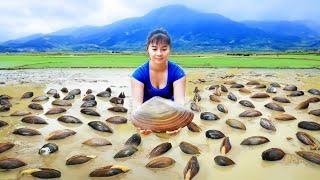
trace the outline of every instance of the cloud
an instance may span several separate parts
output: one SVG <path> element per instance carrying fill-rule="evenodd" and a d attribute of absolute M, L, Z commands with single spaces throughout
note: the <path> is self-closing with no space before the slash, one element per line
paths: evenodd
<path fill-rule="evenodd" d="M 320 17 L 320 11 L 317 10 L 320 6 L 320 2 L 316 0 L 306 0 L 302 1 L 294 0 L 236 0 L 184 0 L 186 1 L 170 0 L 155 1 L 149 0 L 56 0 L 52 1 L 34 0 L 11 0 L 0 3 L 0 32 L 5 33 L 0 36 L 0 41 L 16 38 L 35 33 L 48 33 L 56 31 L 63 28 L 83 26 L 84 25 L 96 25 L 101 26 L 129 17 L 135 17 L 142 16 L 153 9 L 170 4 L 182 4 L 194 9 L 205 12 L 217 13 L 229 18 L 237 21 L 246 20 L 296 20 L 307 19 L 319 21 Z"/>

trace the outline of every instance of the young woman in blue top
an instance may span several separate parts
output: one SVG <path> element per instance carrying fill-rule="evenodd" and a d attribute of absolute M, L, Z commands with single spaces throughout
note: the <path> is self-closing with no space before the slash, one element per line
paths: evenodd
<path fill-rule="evenodd" d="M 161 29 L 157 29 L 150 33 L 148 37 L 146 46 L 146 50 L 149 56 L 149 60 L 145 63 L 137 68 L 132 74 L 131 83 L 133 106 L 133 111 L 149 99 L 155 96 L 160 96 L 164 98 L 170 99 L 184 106 L 185 100 L 186 75 L 182 68 L 178 65 L 168 59 L 169 57 L 172 45 L 171 44 L 171 40 L 167 32 Z M 168 132 L 170 134 L 176 134 L 179 130 L 176 131 Z M 147 134 L 151 131 L 141 131 L 141 133 Z"/>
<path fill-rule="evenodd" d="M 132 97 L 133 101 L 133 108 L 135 109 L 149 99 L 155 96 L 160 96 L 169 99 L 173 100 L 178 103 L 184 105 L 185 100 L 186 77 L 185 73 L 181 67 L 175 63 L 169 60 L 170 51 L 172 46 L 170 37 L 166 31 L 161 29 L 157 29 L 150 33 L 147 40 L 146 49 L 150 59 L 147 62 L 140 66 L 133 72 L 131 80 Z"/>

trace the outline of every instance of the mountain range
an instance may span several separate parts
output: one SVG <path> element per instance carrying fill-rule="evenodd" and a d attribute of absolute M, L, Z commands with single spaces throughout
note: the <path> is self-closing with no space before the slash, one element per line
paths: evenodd
<path fill-rule="evenodd" d="M 163 28 L 167 30 L 171 37 L 174 51 L 179 52 L 215 52 L 238 51 L 277 51 L 300 50 L 320 50 L 320 29 L 308 21 L 247 21 L 237 22 L 216 13 L 209 13 L 197 11 L 181 5 L 170 5 L 153 10 L 141 17 L 136 17 L 124 19 L 104 26 L 85 26 L 73 28 L 68 28 L 47 34 L 36 34 L 22 38 L 8 41 L 0 44 L 0 52 L 112 52 L 130 51 L 141 52 L 145 50 L 146 39 L 150 31 L 159 28 Z"/>

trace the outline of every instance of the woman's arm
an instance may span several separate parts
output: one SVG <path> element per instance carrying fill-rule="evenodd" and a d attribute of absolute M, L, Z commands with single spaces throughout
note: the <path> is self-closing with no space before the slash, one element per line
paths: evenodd
<path fill-rule="evenodd" d="M 142 105 L 143 101 L 144 93 L 144 85 L 143 83 L 139 81 L 134 78 L 131 78 L 131 89 L 132 93 L 131 93 L 132 95 L 133 109 L 134 110 L 141 105 Z"/>
<path fill-rule="evenodd" d="M 185 99 L 186 83 L 186 76 L 183 77 L 177 80 L 173 83 L 174 95 L 174 101 L 182 105 L 186 104 L 185 103 Z"/>

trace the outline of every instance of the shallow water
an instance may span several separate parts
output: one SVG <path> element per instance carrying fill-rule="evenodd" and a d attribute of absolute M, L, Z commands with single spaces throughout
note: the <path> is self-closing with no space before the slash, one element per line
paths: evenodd
<path fill-rule="evenodd" d="M 202 132 L 195 133 L 183 128 L 176 136 L 170 136 L 158 134 L 142 135 L 142 143 L 138 146 L 139 151 L 132 156 L 121 160 L 116 160 L 112 157 L 122 148 L 125 141 L 133 134 L 137 132 L 129 120 L 128 124 L 121 125 L 107 124 L 114 130 L 114 134 L 98 132 L 87 125 L 88 122 L 95 120 L 105 121 L 110 116 L 121 115 L 129 118 L 131 111 L 129 76 L 132 69 L 62 69 L 28 70 L 0 71 L 0 87 L 0 94 L 6 94 L 14 97 L 10 102 L 14 105 L 9 112 L 0 112 L 0 119 L 8 122 L 9 126 L 0 128 L 0 142 L 12 142 L 16 145 L 12 149 L 0 154 L 0 158 L 11 157 L 18 158 L 28 163 L 27 166 L 8 171 L 0 171 L 0 179 L 17 179 L 21 170 L 34 167 L 45 167 L 57 169 L 63 173 L 61 179 L 96 179 L 88 176 L 94 169 L 112 164 L 128 166 L 131 170 L 127 173 L 115 177 L 115 179 L 167 179 L 183 179 L 183 170 L 191 156 L 182 152 L 179 147 L 180 141 L 187 141 L 201 148 L 201 154 L 197 156 L 201 169 L 194 179 L 298 179 L 320 179 L 319 165 L 313 164 L 295 155 L 295 151 L 309 148 L 298 141 L 294 134 L 298 131 L 305 131 L 320 140 L 319 130 L 314 132 L 301 129 L 297 127 L 298 122 L 303 120 L 320 122 L 320 117 L 309 115 L 308 111 L 320 108 L 320 103 L 312 103 L 307 110 L 294 110 L 296 105 L 306 99 L 314 96 L 307 92 L 311 88 L 320 89 L 320 71 L 316 69 L 296 69 L 292 70 L 278 69 L 215 69 L 198 68 L 200 69 L 185 69 L 188 75 L 187 84 L 187 97 L 188 103 L 193 97 L 193 90 L 195 86 L 199 86 L 201 98 L 200 105 L 203 111 L 209 111 L 219 116 L 220 120 L 208 122 L 200 120 L 200 113 L 195 112 L 194 122 L 202 128 Z M 216 107 L 218 103 L 211 102 L 208 97 L 212 92 L 207 89 L 211 84 L 221 84 L 227 80 L 232 80 L 244 84 L 251 80 L 257 80 L 261 83 L 268 85 L 272 82 L 278 82 L 283 86 L 287 84 L 296 84 L 300 90 L 305 90 L 305 96 L 295 97 L 288 97 L 290 104 L 281 104 L 285 109 L 287 114 L 295 116 L 297 120 L 283 122 L 275 120 L 273 116 L 279 112 L 265 108 L 264 104 L 271 102 L 271 98 L 259 99 L 251 99 L 248 94 L 241 93 L 236 89 L 232 89 L 225 85 L 238 97 L 238 101 L 243 99 L 250 100 L 264 116 L 253 118 L 239 118 L 238 115 L 246 109 L 237 102 L 230 101 L 223 92 L 220 98 L 229 111 L 228 115 L 218 111 Z M 31 110 L 27 107 L 32 98 L 20 100 L 21 95 L 28 91 L 33 91 L 36 96 L 43 95 L 51 88 L 57 89 L 63 98 L 64 94 L 59 91 L 62 87 L 66 87 L 70 90 L 80 88 L 82 93 L 72 100 L 73 104 L 64 114 L 76 116 L 83 121 L 83 125 L 72 125 L 61 123 L 55 120 L 62 115 L 43 115 L 52 105 L 53 97 L 42 103 L 44 110 L 40 111 Z M 80 105 L 87 89 L 92 89 L 94 96 L 108 87 L 111 87 L 113 91 L 112 96 L 116 96 L 123 91 L 127 95 L 124 106 L 130 110 L 127 114 L 109 112 L 107 108 L 111 106 L 107 98 L 97 98 L 98 105 L 96 109 L 102 117 L 91 117 L 80 113 Z M 146 157 L 154 147 L 163 142 L 171 142 L 174 147 L 162 156 L 172 157 L 176 162 L 173 166 L 163 169 L 151 170 L 144 167 L 151 160 Z M 226 155 L 237 164 L 229 167 L 219 167 L 214 162 L 214 157 L 220 154 L 219 150 L 222 139 L 218 140 L 206 139 L 205 132 L 210 129 L 220 130 L 229 137 L 232 145 L 231 151 Z M 38 149 L 48 142 L 45 138 L 54 130 L 66 128 L 74 130 L 77 134 L 62 140 L 49 141 L 59 145 L 59 151 L 48 156 L 38 156 Z M 29 111 L 47 120 L 48 125 L 33 125 L 20 122 L 21 117 L 7 117 L 16 110 L 24 110 Z M 261 159 L 261 153 L 265 150 L 273 147 L 282 148 L 287 154 L 283 160 L 275 162 L 266 162 Z M 271 142 L 253 147 L 246 147 L 239 144 L 243 139 L 254 135 L 260 135 L 269 138 Z M 96 158 L 84 164 L 66 167 L 65 163 L 68 158 L 77 154 L 96 155 Z M 105 137 L 111 142 L 113 146 L 91 147 L 80 144 L 91 137 Z M 10 133 L 15 129 L 21 127 L 30 127 L 41 131 L 42 136 L 24 137 Z M 225 121 L 230 118 L 241 120 L 247 127 L 246 131 L 233 129 L 226 125 Z M 261 117 L 268 118 L 275 124 L 277 132 L 270 132 L 262 128 L 259 123 Z M 284 96 L 289 93 L 277 87 L 278 92 L 270 96 Z M 265 89 L 255 89 L 251 86 L 247 86 L 253 92 L 265 92 Z M 20 179 L 34 179 L 30 176 L 24 176 Z M 287 141 L 286 137 L 293 137 L 291 141 Z M 197 79 L 203 79 L 207 82 L 201 82 Z"/>

